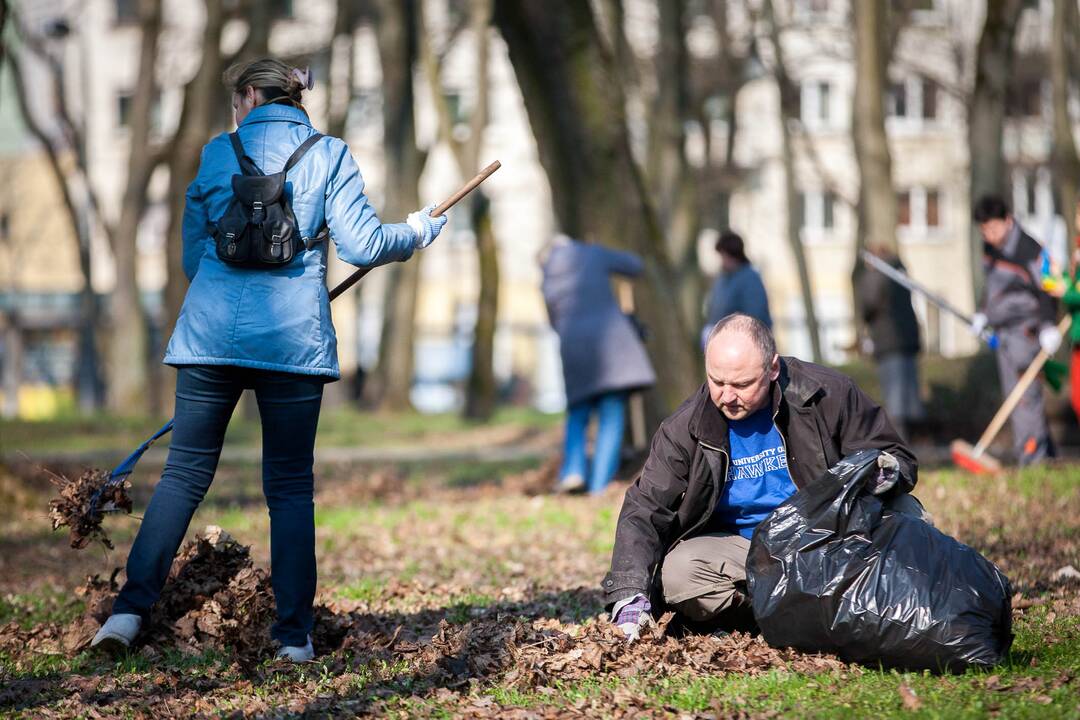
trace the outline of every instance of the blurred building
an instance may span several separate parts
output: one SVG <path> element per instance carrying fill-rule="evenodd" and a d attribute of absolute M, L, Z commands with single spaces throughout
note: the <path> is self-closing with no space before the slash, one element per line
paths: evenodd
<path fill-rule="evenodd" d="M 898 41 L 888 72 L 887 126 L 898 206 L 900 252 L 911 275 L 962 309 L 972 310 L 972 275 L 968 255 L 971 226 L 968 193 L 968 152 L 965 102 L 974 78 L 974 52 L 983 25 L 984 3 L 967 0 L 924 0 L 912 11 Z M 848 0 L 792 0 L 776 4 L 786 25 L 782 40 L 787 70 L 800 87 L 799 120 L 794 137 L 799 206 L 792 209 L 798 219 L 811 276 L 825 359 L 842 363 L 854 343 L 851 291 L 859 178 L 851 140 L 852 101 L 854 93 L 853 42 Z M 746 170 L 745 180 L 732 193 L 715 198 L 726 222 L 746 238 L 748 254 L 764 275 L 782 351 L 809 358 L 810 348 L 796 268 L 786 240 L 778 89 L 765 68 L 775 61 L 763 42 L 760 72 L 738 94 L 735 163 Z M 1051 125 L 1050 84 L 1047 60 L 1053 0 L 1027 2 L 1018 32 L 1013 84 L 1008 101 L 1004 148 L 1011 175 L 1012 196 L 1008 200 L 1024 227 L 1063 260 L 1066 237 L 1050 173 Z M 959 321 L 914 297 L 928 351 L 951 356 L 973 352 L 977 345 Z M 693 126 L 693 132 L 714 134 L 708 146 L 721 153 L 729 128 L 719 113 L 707 127 Z M 737 11 L 741 3 L 729 3 L 733 35 L 754 33 L 749 19 Z M 700 255 L 703 267 L 717 266 L 709 235 L 703 238 Z M 708 41 L 690 45 L 707 58 L 717 47 Z"/>
<path fill-rule="evenodd" d="M 0 87 L 1 165 L 21 181 L 0 190 L 0 305 L 9 349 L 18 338 L 20 353 L 4 352 L 9 370 L 17 354 L 22 392 L 24 414 L 48 413 L 57 403 L 28 399 L 27 386 L 66 387 L 73 383 L 76 312 L 81 281 L 76 241 L 63 212 L 63 200 L 44 154 L 20 121 L 9 67 L 5 66 Z M 481 152 L 482 164 L 499 158 L 504 167 L 483 186 L 490 197 L 501 271 L 496 357 L 497 377 L 515 399 L 556 411 L 563 403 L 557 339 L 548 326 L 539 288 L 540 276 L 535 257 L 552 228 L 548 187 L 504 46 L 495 30 L 491 29 L 489 119 Z M 128 117 L 141 39 L 134 2 L 123 0 L 42 0 L 17 3 L 24 23 L 63 68 L 67 105 L 83 129 L 90 176 L 107 217 L 118 215 L 126 174 L 129 145 Z M 438 242 L 419 256 L 423 281 L 418 304 L 415 403 L 424 410 L 450 410 L 462 403 L 462 384 L 467 374 L 478 283 L 476 253 L 468 220 L 458 211 Z M 345 136 L 361 168 L 372 203 L 381 208 L 384 167 L 379 60 L 373 27 L 361 24 L 355 35 L 354 80 Z M 184 85 L 196 71 L 204 14 L 201 2 L 166 0 L 157 74 L 160 90 L 153 114 L 154 134 L 166 138 L 176 129 Z M 318 82 L 305 103 L 317 127 L 326 120 L 329 80 L 329 44 L 335 8 L 334 0 L 299 3 L 275 0 L 270 52 L 287 57 L 309 57 Z M 386 278 L 376 271 L 356 290 L 333 305 L 342 367 L 373 365 L 377 357 Z M 165 277 L 166 173 L 161 169 L 150 182 L 151 203 L 138 232 L 139 276 L 153 329 L 159 326 Z M 423 202 L 441 200 L 463 182 L 449 149 L 436 145 L 437 119 L 425 81 L 416 78 L 418 142 L 430 150 L 419 193 Z M 455 113 L 455 134 L 468 133 L 468 116 L 476 93 L 467 32 L 445 60 L 444 93 Z M 92 274 L 94 290 L 106 298 L 114 283 L 111 253 L 104 237 L 95 237 Z M 25 61 L 31 102 L 44 102 L 34 83 L 50 81 L 42 62 Z M 437 35 L 449 33 L 451 19 L 442 3 L 431 3 L 428 18 Z M 239 21 L 226 26 L 224 45 L 236 48 L 246 33 Z M 352 269 L 335 260 L 329 273 L 332 284 L 344 279 Z M 58 20 L 73 31 L 55 33 Z M 231 100 L 223 87 L 221 102 L 226 108 Z M 48 228 L 33 222 L 47 217 Z"/>
<path fill-rule="evenodd" d="M 888 129 L 900 215 L 901 254 L 912 275 L 963 308 L 971 308 L 965 95 L 974 73 L 974 50 L 982 24 L 982 1 L 924 0 L 900 36 L 891 67 Z M 854 78 L 848 0 L 779 0 L 788 70 L 801 86 L 796 153 L 800 201 L 796 211 L 810 267 L 826 359 L 845 360 L 854 341 L 850 289 L 858 176 L 849 136 Z M 8 65 L 0 78 L 0 163 L 9 179 L 0 192 L 0 335 L 9 389 L 13 384 L 69 386 L 74 374 L 74 312 L 82 282 L 77 251 L 47 159 L 19 122 Z M 554 226 L 548 185 L 504 44 L 492 28 L 489 123 L 483 137 L 482 164 L 498 157 L 504 166 L 488 183 L 501 271 L 496 367 L 500 380 L 517 399 L 557 410 L 563 401 L 557 342 L 546 323 L 535 256 Z M 125 179 L 129 141 L 127 126 L 140 35 L 132 0 L 23 0 L 16 3 L 25 23 L 63 70 L 67 102 L 84 131 L 86 160 L 105 215 L 116 217 Z M 728 225 L 740 232 L 768 287 L 782 352 L 810 355 L 797 276 L 782 224 L 785 213 L 777 88 L 768 73 L 769 47 L 759 39 L 760 60 L 736 100 L 738 135 L 733 159 L 742 172 L 740 184 L 713 197 L 700 244 L 700 264 L 709 273 L 717 270 L 711 244 L 717 230 Z M 467 372 L 477 289 L 477 259 L 468 224 L 459 212 L 442 238 L 422 254 L 422 291 L 419 299 L 415 402 L 426 410 L 449 409 L 461 403 L 461 382 Z M 1052 14 L 1052 0 L 1037 0 L 1024 11 L 1006 134 L 1006 157 L 1012 169 L 1013 207 L 1027 229 L 1059 253 L 1065 236 L 1051 181 L 1049 83 L 1045 57 Z M 310 56 L 318 82 L 307 103 L 317 126 L 325 121 L 328 84 L 345 81 L 331 70 L 338 51 L 328 50 L 335 0 L 276 1 L 270 51 L 290 57 Z M 372 26 L 356 29 L 353 82 L 346 134 L 376 207 L 382 207 L 383 165 L 379 59 Z M 161 93 L 154 112 L 155 132 L 166 138 L 176 126 L 184 86 L 198 65 L 204 11 L 199 1 L 167 0 L 157 73 Z M 372 366 L 377 355 L 385 277 L 376 271 L 354 297 L 334 304 L 342 365 Z M 161 169 L 150 182 L 151 205 L 138 234 L 140 280 L 152 325 L 159 325 L 165 276 L 166 173 Z M 436 144 L 436 116 L 425 81 L 416 79 L 419 143 L 430 150 L 420 188 L 422 201 L 440 200 L 462 181 L 449 150 Z M 467 29 L 443 61 L 442 89 L 464 134 L 477 89 Z M 975 344 L 957 322 L 916 301 L 929 350 L 949 355 L 971 352 Z M 700 121 L 686 122 L 690 162 L 705 163 L 704 148 L 723 154 L 728 131 L 721 97 Z M 627 36 L 644 63 L 656 50 L 656 6 L 647 0 L 627 0 Z M 107 242 L 96 230 L 91 250 L 93 289 L 104 298 L 113 286 L 112 261 Z M 694 22 L 688 46 L 696 64 L 720 62 L 715 28 Z M 746 2 L 729 2 L 730 33 L 745 42 L 762 31 L 746 13 Z M 453 23 L 443 0 L 429 0 L 424 8 L 439 43 Z M 236 48 L 244 38 L 243 24 L 233 20 L 226 28 L 225 45 Z M 31 98 L 48 73 L 27 62 Z M 349 269 L 335 264 L 330 282 L 343 280 Z M 17 379 L 11 371 L 15 355 L 22 357 Z M 56 32 L 59 19 L 71 32 Z"/>

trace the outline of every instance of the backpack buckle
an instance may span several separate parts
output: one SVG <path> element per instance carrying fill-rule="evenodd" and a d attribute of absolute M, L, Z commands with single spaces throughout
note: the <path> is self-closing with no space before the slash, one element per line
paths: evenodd
<path fill-rule="evenodd" d="M 234 240 L 235 234 L 227 231 L 226 236 L 227 243 L 226 250 L 227 254 L 231 257 L 235 255 L 237 246 Z"/>
<path fill-rule="evenodd" d="M 259 200 L 255 200 L 252 204 L 253 211 L 252 220 L 254 224 L 261 224 L 265 218 L 265 211 L 263 202 Z"/>
<path fill-rule="evenodd" d="M 276 234 L 272 236 L 272 240 L 270 250 L 271 257 L 276 258 L 281 258 L 283 244 L 280 235 Z"/>

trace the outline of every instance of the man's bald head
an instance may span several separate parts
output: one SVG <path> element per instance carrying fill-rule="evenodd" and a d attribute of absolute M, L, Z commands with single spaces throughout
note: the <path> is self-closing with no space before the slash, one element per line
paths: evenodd
<path fill-rule="evenodd" d="M 745 314 L 731 314 L 719 321 L 711 330 L 706 341 L 705 358 L 708 384 L 712 400 L 728 419 L 735 420 L 743 419 L 766 406 L 769 400 L 771 383 L 779 376 L 779 360 L 771 331 L 760 321 Z"/>
<path fill-rule="evenodd" d="M 745 336 L 758 350 L 762 359 L 763 367 L 766 367 L 777 353 L 775 341 L 770 329 L 761 321 L 751 316 L 740 313 L 734 313 L 724 317 L 713 326 L 706 339 L 706 355 L 711 344 L 721 333 L 730 332 Z"/>

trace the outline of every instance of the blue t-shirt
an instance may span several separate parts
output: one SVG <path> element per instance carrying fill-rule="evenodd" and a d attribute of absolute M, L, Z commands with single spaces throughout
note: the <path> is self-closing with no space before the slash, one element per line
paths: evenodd
<path fill-rule="evenodd" d="M 712 518 L 716 524 L 750 539 L 757 524 L 796 491 L 787 468 L 787 460 L 782 438 L 774 423 L 770 409 L 767 407 L 742 420 L 728 420 L 728 434 L 731 453 L 731 464 L 726 483 Z"/>

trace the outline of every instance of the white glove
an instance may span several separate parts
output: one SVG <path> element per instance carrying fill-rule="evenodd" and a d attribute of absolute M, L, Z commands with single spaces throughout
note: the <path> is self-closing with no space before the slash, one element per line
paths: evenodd
<path fill-rule="evenodd" d="M 650 613 L 641 613 L 636 622 L 630 622 L 619 624 L 618 627 L 626 636 L 628 644 L 640 639 L 641 630 L 653 623 Z"/>
<path fill-rule="evenodd" d="M 1062 335 L 1056 326 L 1048 325 L 1041 328 L 1039 332 L 1038 339 L 1041 349 L 1049 355 L 1053 355 L 1059 348 L 1062 342 Z"/>
<path fill-rule="evenodd" d="M 883 451 L 877 458 L 877 464 L 879 469 L 877 477 L 872 483 L 871 490 L 871 494 L 876 495 L 881 495 L 887 493 L 895 487 L 900 478 L 900 468 L 898 460 L 892 454 Z"/>
<path fill-rule="evenodd" d="M 643 595 L 639 594 L 631 598 L 618 602 L 613 609 L 613 621 L 627 638 L 628 644 L 640 639 L 641 629 L 654 623 L 650 614 L 651 606 L 648 599 Z"/>
<path fill-rule="evenodd" d="M 981 335 L 988 325 L 988 317 L 983 313 L 977 313 L 972 316 L 970 326 L 973 334 L 977 336 Z"/>
<path fill-rule="evenodd" d="M 406 220 L 407 224 L 415 231 L 417 237 L 414 241 L 414 248 L 419 249 L 425 248 L 433 242 L 447 221 L 447 215 L 443 214 L 437 217 L 432 217 L 431 212 L 437 206 L 433 203 L 421 210 L 409 214 Z"/>

